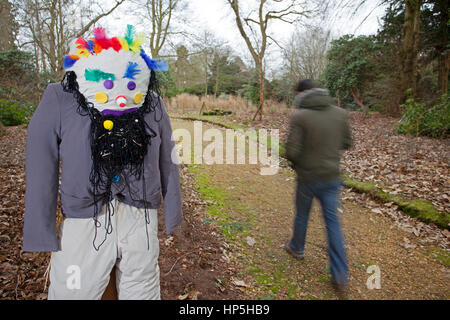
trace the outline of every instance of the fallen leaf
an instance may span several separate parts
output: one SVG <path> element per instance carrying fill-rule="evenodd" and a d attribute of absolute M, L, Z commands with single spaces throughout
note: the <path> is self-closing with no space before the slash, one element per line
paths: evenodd
<path fill-rule="evenodd" d="M 242 280 L 234 279 L 233 278 L 232 283 L 235 285 L 241 287 L 251 287 L 243 281 Z"/>
<path fill-rule="evenodd" d="M 249 236 L 247 236 L 246 239 L 247 244 L 250 246 L 254 246 L 255 242 L 256 242 L 255 239 Z"/>
<path fill-rule="evenodd" d="M 187 294 L 180 295 L 176 298 L 179 300 L 185 300 L 187 297 L 188 299 L 189 293 L 185 293 Z"/>

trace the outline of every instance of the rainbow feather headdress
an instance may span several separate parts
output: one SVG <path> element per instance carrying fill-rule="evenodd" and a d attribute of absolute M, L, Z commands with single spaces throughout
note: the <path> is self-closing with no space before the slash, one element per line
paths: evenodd
<path fill-rule="evenodd" d="M 95 28 L 92 32 L 94 36 L 88 39 L 79 38 L 72 43 L 69 54 L 64 57 L 64 68 L 68 71 L 74 71 L 77 76 L 80 91 L 93 106 L 103 113 L 113 113 L 120 114 L 137 109 L 142 101 L 148 86 L 151 71 L 168 71 L 168 65 L 165 61 L 150 58 L 141 46 L 146 41 L 146 36 L 142 33 L 136 33 L 133 25 L 128 25 L 125 34 L 121 37 L 107 37 L 104 27 Z"/>

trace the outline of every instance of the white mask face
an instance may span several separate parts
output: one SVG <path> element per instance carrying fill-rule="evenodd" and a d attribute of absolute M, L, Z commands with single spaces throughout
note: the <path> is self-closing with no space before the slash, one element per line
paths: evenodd
<path fill-rule="evenodd" d="M 89 57 L 79 59 L 72 68 L 65 69 L 68 71 L 74 71 L 77 76 L 77 81 L 79 85 L 79 90 L 86 98 L 89 102 L 93 103 L 95 108 L 101 112 L 106 110 L 123 111 L 140 107 L 147 92 L 150 76 L 150 72 L 144 60 L 140 55 L 130 51 L 121 50 L 117 53 L 113 48 L 109 48 Z"/>
<path fill-rule="evenodd" d="M 143 33 L 136 34 L 133 26 L 128 25 L 123 37 L 108 38 L 103 28 L 97 28 L 93 30 L 94 37 L 87 39 L 79 38 L 72 43 L 70 53 L 64 59 L 64 68 L 68 71 L 73 71 L 76 75 L 80 93 L 101 112 L 118 115 L 134 110 L 141 107 L 148 89 L 151 71 L 168 71 L 167 62 L 154 60 L 147 56 L 140 45 L 146 41 Z"/>

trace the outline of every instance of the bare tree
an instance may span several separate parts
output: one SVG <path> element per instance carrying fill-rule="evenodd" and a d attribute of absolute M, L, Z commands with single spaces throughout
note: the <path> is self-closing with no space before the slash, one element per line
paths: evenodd
<path fill-rule="evenodd" d="M 299 79 L 312 79 L 317 80 L 324 71 L 326 66 L 327 60 L 326 54 L 330 44 L 331 38 L 330 31 L 326 31 L 319 27 L 310 27 L 305 31 L 301 32 L 298 28 L 293 32 L 286 45 L 284 45 L 283 54 L 288 72 L 289 77 L 292 81 L 296 81 Z"/>
<path fill-rule="evenodd" d="M 150 38 L 150 48 L 152 56 L 155 57 L 159 56 L 160 51 L 166 41 L 169 32 L 169 28 L 172 17 L 173 12 L 176 8 L 180 1 L 178 0 L 147 0 L 146 5 L 147 11 L 151 21 L 152 25 L 152 32 Z"/>
<path fill-rule="evenodd" d="M 175 20 L 175 14 L 185 8 L 188 3 L 183 0 L 135 0 L 133 1 L 137 6 L 137 12 L 141 12 L 141 16 L 144 21 L 148 22 L 151 30 L 149 42 L 151 55 L 154 57 L 159 57 L 162 49 L 167 42 L 168 42 L 171 35 L 181 33 L 177 31 L 174 31 L 172 27 Z"/>
<path fill-rule="evenodd" d="M 222 40 L 217 38 L 214 33 L 207 30 L 204 30 L 201 35 L 197 37 L 194 34 L 194 46 L 201 55 L 203 74 L 204 87 L 205 91 L 204 95 L 207 96 L 208 94 L 208 76 L 209 64 L 212 60 L 217 51 L 221 49 L 226 43 Z"/>
<path fill-rule="evenodd" d="M 49 70 L 55 74 L 61 74 L 63 70 L 63 58 L 68 49 L 69 44 L 68 41 L 81 36 L 87 32 L 91 27 L 101 19 L 112 13 L 124 0 L 116 0 L 113 6 L 108 9 L 100 8 L 94 13 L 86 17 L 89 20 L 85 24 L 81 18 L 81 26 L 76 24 L 80 19 L 72 19 L 79 11 L 83 11 L 82 2 L 73 0 L 64 1 L 62 0 L 18 0 L 17 4 L 20 9 L 19 17 L 20 21 L 20 26 L 23 30 L 23 38 L 27 39 L 20 44 L 22 47 L 31 44 L 34 48 L 37 64 L 40 51 L 41 63 L 44 67 L 48 62 Z"/>
<path fill-rule="evenodd" d="M 270 35 L 269 25 L 272 21 L 276 20 L 291 24 L 297 21 L 302 17 L 305 17 L 314 12 L 317 8 L 316 6 L 308 5 L 306 1 L 292 0 L 288 1 L 282 0 L 273 0 L 270 4 L 268 0 L 259 0 L 258 8 L 247 13 L 245 17 L 240 8 L 239 0 L 227 0 L 235 16 L 235 21 L 241 35 L 244 40 L 249 51 L 254 61 L 258 73 L 259 91 L 259 102 L 258 109 L 253 118 L 253 121 L 259 113 L 259 120 L 262 120 L 263 107 L 264 101 L 264 68 L 263 64 L 265 55 L 269 44 L 278 42 Z"/>

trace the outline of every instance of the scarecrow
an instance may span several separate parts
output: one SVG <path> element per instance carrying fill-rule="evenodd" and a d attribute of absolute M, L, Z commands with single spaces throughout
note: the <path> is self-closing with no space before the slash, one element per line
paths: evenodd
<path fill-rule="evenodd" d="M 179 173 L 169 117 L 159 93 L 156 71 L 168 71 L 167 63 L 149 57 L 141 47 L 145 39 L 144 34 L 136 34 L 133 26 L 128 25 L 124 36 L 109 38 L 103 28 L 95 28 L 90 39 L 79 38 L 71 45 L 70 54 L 64 57 L 65 76 L 61 83 L 49 85 L 29 124 L 26 151 L 26 184 L 23 251 L 51 251 L 49 299 L 100 299 L 108 283 L 111 270 L 116 266 L 116 285 L 119 299 L 160 299 L 158 258 L 159 254 L 157 210 L 164 198 L 166 232 L 171 234 L 182 221 Z M 60 191 L 63 221 L 56 231 L 56 218 L 58 187 Z"/>

